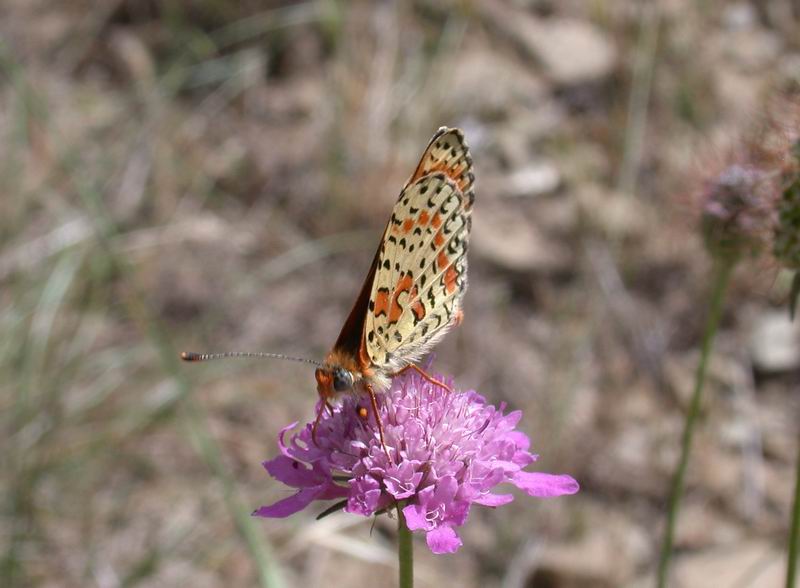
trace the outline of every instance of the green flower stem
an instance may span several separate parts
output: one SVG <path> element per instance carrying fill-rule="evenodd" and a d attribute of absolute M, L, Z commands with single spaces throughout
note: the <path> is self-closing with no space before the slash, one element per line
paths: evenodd
<path fill-rule="evenodd" d="M 684 489 L 686 470 L 690 455 L 696 422 L 699 415 L 709 356 L 721 317 L 725 295 L 737 257 L 731 256 L 724 258 L 717 258 L 713 288 L 708 316 L 702 342 L 701 355 L 695 378 L 695 386 L 685 421 L 682 439 L 682 449 L 680 459 L 673 478 L 670 491 L 667 521 L 660 557 L 657 580 L 657 587 L 666 588 L 669 567 L 673 549 L 675 527 Z"/>
<path fill-rule="evenodd" d="M 788 559 L 786 583 L 786 588 L 795 588 L 797 579 L 797 566 L 800 555 L 800 449 L 798 449 L 798 454 L 795 491 L 791 525 L 787 555 Z"/>
<path fill-rule="evenodd" d="M 402 510 L 402 503 L 397 503 L 398 527 L 398 547 L 399 569 L 399 588 L 413 588 L 413 556 L 412 533 L 408 528 Z"/>

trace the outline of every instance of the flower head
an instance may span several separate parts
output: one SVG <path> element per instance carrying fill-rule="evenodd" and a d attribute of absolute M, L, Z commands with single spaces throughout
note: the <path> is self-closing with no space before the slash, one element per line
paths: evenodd
<path fill-rule="evenodd" d="M 370 517 L 400 502 L 409 530 L 425 532 L 428 545 L 434 553 L 454 552 L 462 545 L 455 528 L 464 524 L 473 504 L 495 507 L 512 502 L 513 495 L 494 493 L 495 486 L 509 482 L 533 497 L 545 498 L 576 493 L 579 487 L 571 476 L 523 471 L 538 458 L 529 452 L 529 439 L 515 428 L 521 417 L 520 410 L 504 414 L 504 407 L 496 408 L 474 391 L 452 392 L 409 371 L 395 378 L 390 389 L 379 397 L 379 409 L 389 456 L 381 445 L 373 414 L 364 419 L 358 397 L 347 397 L 330 413 L 324 413 L 312 440 L 312 423 L 308 424 L 286 442 L 286 436 L 296 423 L 282 430 L 279 439 L 282 455 L 263 464 L 275 479 L 297 489 L 297 493 L 272 505 L 260 508 L 253 514 L 266 517 L 284 517 L 299 511 L 315 500 L 343 498 L 347 512 Z"/>
<path fill-rule="evenodd" d="M 744 163 L 731 163 L 714 177 L 706 181 L 700 198 L 702 207 L 701 226 L 706 246 L 715 257 L 738 257 L 747 252 L 757 250 L 768 225 L 769 212 L 766 204 L 770 186 L 769 177 L 765 171 L 756 166 Z"/>

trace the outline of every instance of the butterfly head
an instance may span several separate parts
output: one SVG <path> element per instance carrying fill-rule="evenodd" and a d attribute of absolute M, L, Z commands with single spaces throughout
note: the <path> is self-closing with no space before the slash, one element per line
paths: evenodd
<path fill-rule="evenodd" d="M 315 377 L 317 381 L 317 387 L 319 395 L 326 400 L 339 394 L 353 389 L 355 379 L 353 373 L 345 368 L 340 366 L 326 366 L 317 369 L 315 372 Z"/>

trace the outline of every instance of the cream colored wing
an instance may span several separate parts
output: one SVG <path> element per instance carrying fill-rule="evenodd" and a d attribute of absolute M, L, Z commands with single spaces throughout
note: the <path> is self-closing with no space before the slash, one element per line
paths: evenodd
<path fill-rule="evenodd" d="M 415 360 L 446 332 L 447 328 L 455 321 L 466 286 L 466 256 L 471 222 L 469 201 L 454 182 L 440 171 L 422 177 L 404 190 L 395 207 L 380 250 L 365 326 L 365 341 L 367 353 L 376 369 L 392 372 Z"/>

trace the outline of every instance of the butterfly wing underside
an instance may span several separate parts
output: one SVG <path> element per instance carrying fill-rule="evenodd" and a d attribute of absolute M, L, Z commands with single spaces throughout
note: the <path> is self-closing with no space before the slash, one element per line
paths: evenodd
<path fill-rule="evenodd" d="M 414 173 L 399 196 L 384 234 L 378 254 L 364 329 L 363 347 L 374 369 L 385 372 L 393 372 L 418 359 L 442 337 L 457 319 L 467 282 L 467 252 L 471 223 L 471 208 L 474 200 L 472 162 L 461 131 L 454 129 L 440 129 L 431 141 Z"/>
<path fill-rule="evenodd" d="M 349 357 L 357 358 L 361 368 L 387 375 L 418 359 L 436 343 L 457 319 L 467 282 L 467 249 L 471 223 L 471 209 L 474 200 L 472 162 L 461 130 L 442 127 L 433 137 L 414 172 L 399 196 L 364 285 L 334 348 Z"/>

